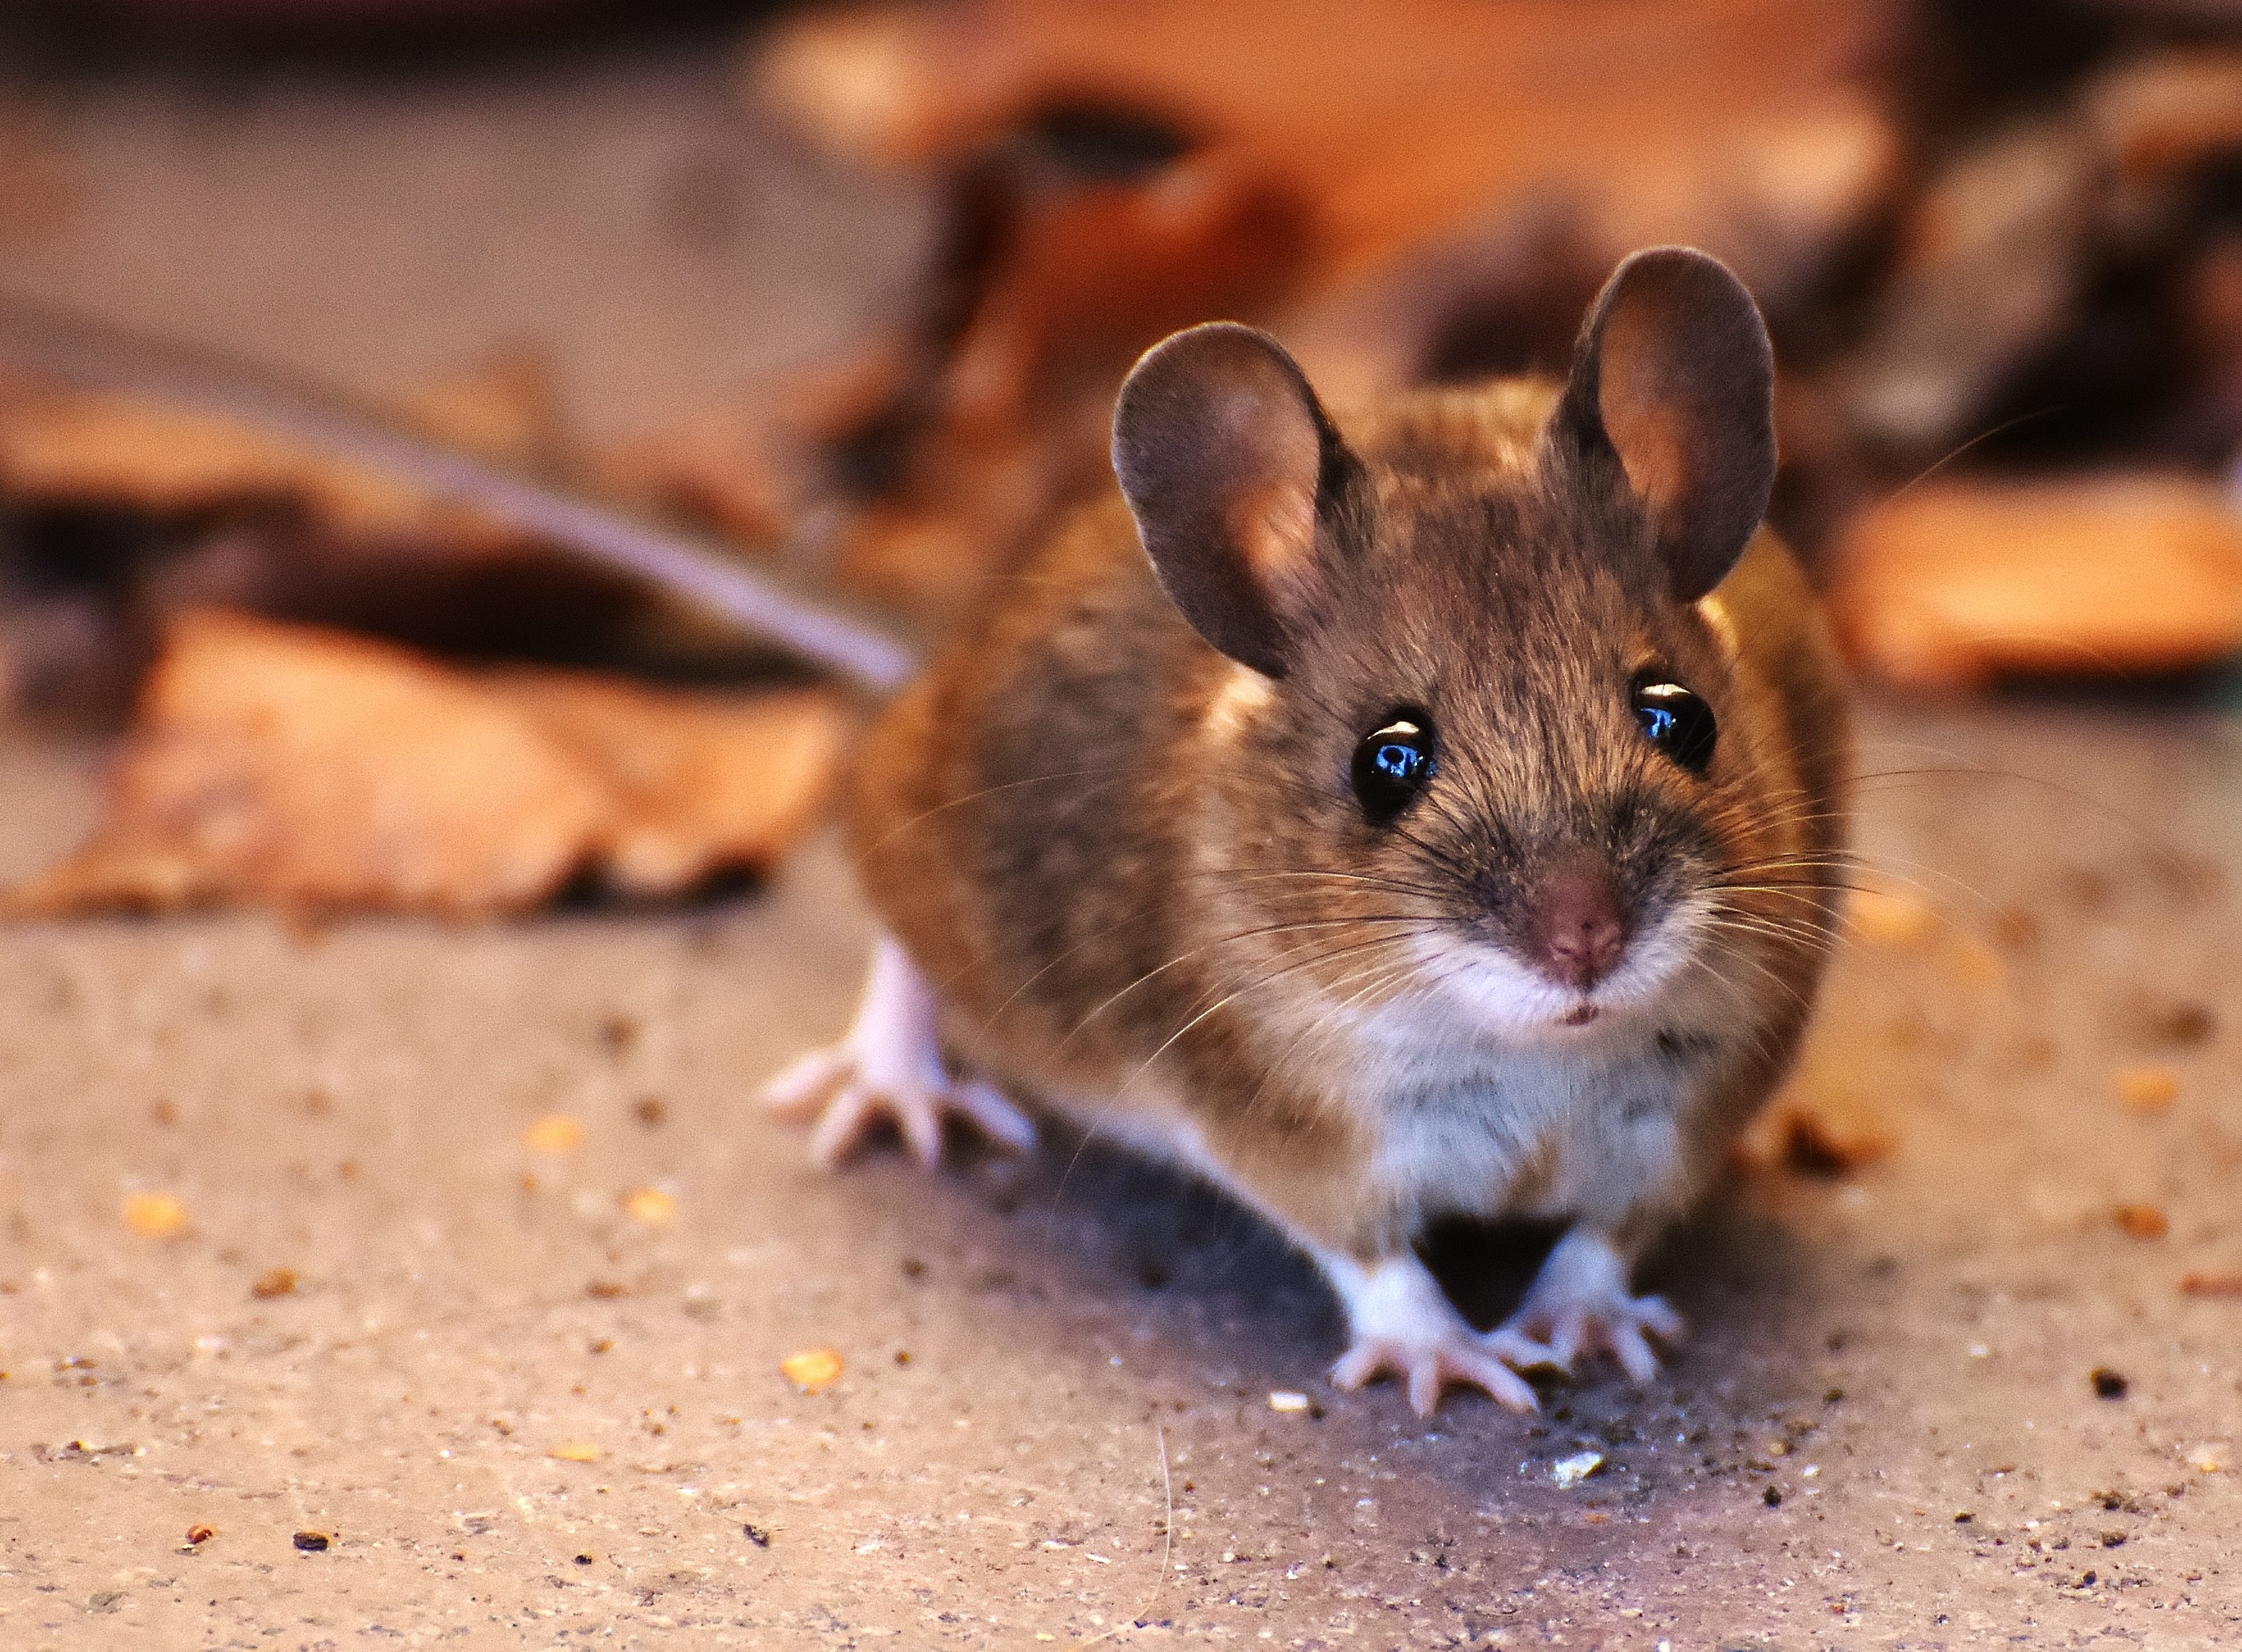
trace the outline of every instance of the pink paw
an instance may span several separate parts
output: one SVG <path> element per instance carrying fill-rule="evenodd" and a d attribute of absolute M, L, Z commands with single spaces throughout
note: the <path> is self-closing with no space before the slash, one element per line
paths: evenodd
<path fill-rule="evenodd" d="M 1410 1404 L 1420 1418 L 1433 1416 L 1446 1389 L 1453 1386 L 1475 1386 L 1509 1410 L 1528 1414 L 1540 1408 L 1534 1388 L 1508 1365 L 1494 1340 L 1482 1338 L 1466 1330 L 1462 1334 L 1432 1343 L 1384 1335 L 1359 1337 L 1332 1367 L 1331 1380 L 1340 1388 L 1354 1391 L 1380 1374 L 1392 1374 L 1405 1382 Z"/>
<path fill-rule="evenodd" d="M 839 1044 L 807 1055 L 764 1088 L 762 1105 L 782 1118 L 817 1119 L 809 1148 L 815 1162 L 829 1170 L 840 1164 L 870 1131 L 885 1123 L 895 1125 L 919 1161 L 931 1168 L 941 1160 L 945 1117 L 962 1118 L 1007 1149 L 1025 1152 L 1036 1145 L 1034 1122 L 992 1085 L 952 1078 L 942 1059 L 933 993 L 896 942 L 883 937 L 877 944 L 857 1017 Z"/>
<path fill-rule="evenodd" d="M 894 1126 L 918 1160 L 931 1169 L 942 1159 L 944 1118 L 960 1118 L 1008 1150 L 1023 1152 L 1034 1148 L 1037 1132 L 1031 1120 L 999 1091 L 985 1083 L 877 1074 L 867 1071 L 854 1051 L 844 1046 L 812 1052 L 770 1083 L 763 1092 L 763 1105 L 784 1118 L 817 1120 L 809 1145 L 813 1159 L 829 1170 L 845 1160 L 868 1135 L 884 1124 Z"/>
<path fill-rule="evenodd" d="M 1559 1241 L 1518 1311 L 1497 1332 L 1545 1344 L 1554 1363 L 1569 1371 L 1580 1353 L 1609 1353 L 1637 1384 L 1648 1383 L 1656 1376 L 1659 1363 L 1648 1338 L 1675 1343 L 1686 1333 L 1682 1318 L 1659 1296 L 1633 1296 L 1628 1290 L 1627 1266 L 1606 1239 L 1577 1228 Z"/>

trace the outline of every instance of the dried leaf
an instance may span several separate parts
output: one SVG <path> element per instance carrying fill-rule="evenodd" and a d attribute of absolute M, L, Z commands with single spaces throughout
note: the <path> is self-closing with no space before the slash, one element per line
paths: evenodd
<path fill-rule="evenodd" d="M 108 816 L 90 846 L 10 897 L 17 911 L 49 914 L 117 906 L 159 910 L 221 902 L 265 903 L 295 909 L 393 908 L 471 916 L 518 910 L 540 903 L 584 871 L 599 872 L 634 896 L 680 893 L 720 870 L 763 871 L 812 818 L 839 742 L 843 713 L 824 695 L 787 694 L 746 701 L 656 694 L 625 684 L 547 673 L 485 682 L 396 648 L 350 636 L 204 612 L 181 621 L 145 690 L 137 726 L 113 774 Z"/>
<path fill-rule="evenodd" d="M 2156 1239 L 2165 1238 L 2169 1231 L 2169 1219 L 2163 1210 L 2154 1205 L 2143 1204 L 2125 1204 L 2115 1207 L 2112 1215 L 2117 1226 L 2129 1236 L 2142 1239 Z"/>
<path fill-rule="evenodd" d="M 2242 648 L 2242 517 L 2212 484 L 2177 476 L 2135 474 L 2070 480 L 1932 483 L 1910 490 L 1856 521 L 1842 541 L 1833 614 L 1855 659 L 1885 680 L 1916 688 L 1964 688 L 2009 674 L 2076 676 L 2185 671 L 2204 667 Z"/>

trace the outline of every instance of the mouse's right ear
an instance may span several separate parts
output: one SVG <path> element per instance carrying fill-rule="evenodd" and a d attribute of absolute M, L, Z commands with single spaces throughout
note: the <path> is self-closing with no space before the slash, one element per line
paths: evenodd
<path fill-rule="evenodd" d="M 1346 450 L 1296 362 L 1268 335 L 1237 324 L 1214 322 L 1173 335 L 1140 358 L 1121 389 L 1113 418 L 1113 467 L 1160 584 L 1191 626 L 1218 650 L 1272 678 L 1285 675 L 1294 641 L 1323 594 L 1317 547 L 1319 518 L 1349 464 Z"/>

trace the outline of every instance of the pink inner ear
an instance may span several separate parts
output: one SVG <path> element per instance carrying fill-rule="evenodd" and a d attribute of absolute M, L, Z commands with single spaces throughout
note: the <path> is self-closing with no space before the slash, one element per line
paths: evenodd
<path fill-rule="evenodd" d="M 1313 494 L 1293 480 L 1272 480 L 1242 493 L 1226 512 L 1225 525 L 1255 587 L 1267 596 L 1280 598 L 1297 588 L 1307 572 L 1314 548 L 1315 510 Z"/>
<path fill-rule="evenodd" d="M 1688 432 L 1693 411 L 1683 404 L 1689 386 L 1674 382 L 1668 347 L 1680 320 L 1654 297 L 1617 306 L 1606 319 L 1601 338 L 1599 404 L 1605 427 L 1620 456 L 1633 489 L 1649 506 L 1654 520 L 1666 520 L 1688 499 L 1692 485 Z"/>
<path fill-rule="evenodd" d="M 1615 409 L 1607 396 L 1604 417 L 1633 490 L 1648 504 L 1654 521 L 1669 520 L 1688 494 L 1692 484 L 1685 420 L 1672 407 L 1658 404 L 1625 405 Z"/>

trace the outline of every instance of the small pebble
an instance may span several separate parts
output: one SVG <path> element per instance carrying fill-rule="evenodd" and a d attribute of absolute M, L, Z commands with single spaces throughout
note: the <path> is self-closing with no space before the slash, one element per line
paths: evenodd
<path fill-rule="evenodd" d="M 322 1531 L 307 1529 L 294 1532 L 292 1541 L 294 1548 L 299 1551 L 308 1553 L 326 1552 L 329 1548 L 332 1541 L 331 1534 Z"/>
<path fill-rule="evenodd" d="M 2129 1388 L 2128 1380 L 2122 1374 L 2109 1367 L 2098 1367 L 2091 1373 L 2090 1380 L 2096 1396 L 2106 1400 L 2118 1400 L 2125 1397 Z"/>
<path fill-rule="evenodd" d="M 1587 1451 L 1560 1461 L 1552 1466 L 1552 1480 L 1561 1489 L 1568 1489 L 1594 1473 L 1603 1465 L 1605 1460 L 1600 1453 Z"/>

